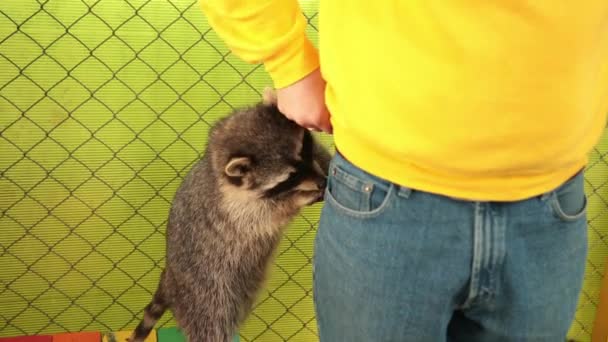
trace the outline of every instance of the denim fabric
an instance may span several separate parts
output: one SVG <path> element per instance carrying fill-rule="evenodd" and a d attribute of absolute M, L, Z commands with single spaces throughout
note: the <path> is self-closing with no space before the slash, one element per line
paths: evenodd
<path fill-rule="evenodd" d="M 574 315 L 583 279 L 587 249 L 586 204 L 583 173 L 578 174 L 555 190 L 537 197 L 517 202 L 476 202 L 455 199 L 401 187 L 367 173 L 336 154 L 332 161 L 319 228 L 315 241 L 314 270 L 314 296 L 320 342 L 457 341 L 564 341 Z"/>

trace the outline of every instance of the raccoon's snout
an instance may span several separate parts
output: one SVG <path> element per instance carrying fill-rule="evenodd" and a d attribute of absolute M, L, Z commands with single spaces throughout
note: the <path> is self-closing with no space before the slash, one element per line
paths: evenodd
<path fill-rule="evenodd" d="M 315 203 L 322 202 L 324 199 L 324 191 L 322 190 L 321 189 L 318 193 L 317 197 L 314 199 L 312 203 L 314 204 Z"/>
<path fill-rule="evenodd" d="M 324 199 L 324 195 L 327 184 L 327 180 L 325 177 L 321 177 L 316 180 L 317 189 L 317 193 L 315 198 L 313 199 L 311 204 L 322 202 Z"/>
<path fill-rule="evenodd" d="M 322 191 L 326 188 L 327 184 L 327 180 L 324 176 L 323 178 L 318 179 L 316 183 L 317 183 L 318 189 Z"/>

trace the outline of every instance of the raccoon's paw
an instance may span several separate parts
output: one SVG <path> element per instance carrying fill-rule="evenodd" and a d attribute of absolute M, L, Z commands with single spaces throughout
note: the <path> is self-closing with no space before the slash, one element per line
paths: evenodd
<path fill-rule="evenodd" d="M 296 207 L 301 208 L 308 206 L 310 206 L 323 201 L 324 199 L 324 192 L 320 190 L 315 191 L 301 191 L 295 199 L 295 203 Z"/>

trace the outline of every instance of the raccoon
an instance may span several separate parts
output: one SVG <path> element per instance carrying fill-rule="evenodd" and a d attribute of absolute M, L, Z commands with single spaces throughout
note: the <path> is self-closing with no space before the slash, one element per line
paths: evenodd
<path fill-rule="evenodd" d="M 322 201 L 331 155 L 308 131 L 287 118 L 278 110 L 273 91 L 267 90 L 262 101 L 253 106 L 235 111 L 212 127 L 204 155 L 191 169 L 176 192 L 170 211 L 166 235 L 166 264 L 161 274 L 159 283 L 151 301 L 145 308 L 143 319 L 127 341 L 142 342 L 166 310 L 170 309 L 189 342 L 221 342 L 230 341 L 242 322 L 246 319 L 265 279 L 267 270 L 285 227 L 303 207 Z"/>

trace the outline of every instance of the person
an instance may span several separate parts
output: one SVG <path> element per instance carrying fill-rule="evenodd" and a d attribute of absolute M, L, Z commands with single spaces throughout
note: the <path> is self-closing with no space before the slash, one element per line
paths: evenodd
<path fill-rule="evenodd" d="M 319 49 L 315 48 L 305 33 L 307 22 L 296 0 L 201 0 L 200 6 L 209 23 L 234 54 L 248 62 L 263 64 L 277 90 L 278 106 L 287 117 L 309 129 L 331 133 L 336 146 L 314 248 L 313 292 L 320 342 L 447 341 L 563 341 L 572 323 L 583 281 L 587 246 L 584 170 L 589 154 L 604 130 L 608 108 L 608 2 L 604 0 L 570 1 L 558 0 L 330 1 L 319 1 Z"/>

